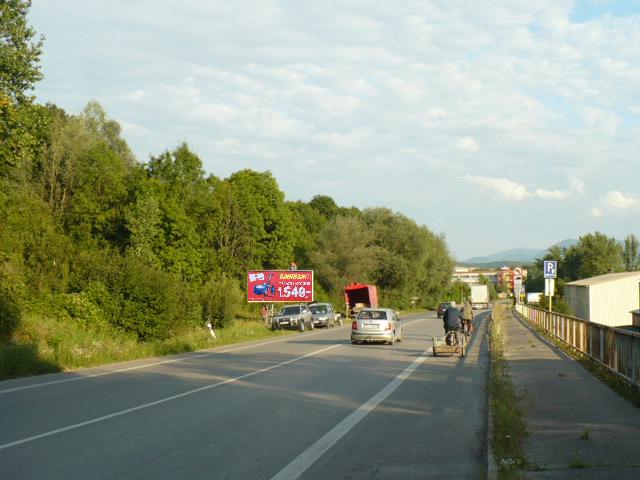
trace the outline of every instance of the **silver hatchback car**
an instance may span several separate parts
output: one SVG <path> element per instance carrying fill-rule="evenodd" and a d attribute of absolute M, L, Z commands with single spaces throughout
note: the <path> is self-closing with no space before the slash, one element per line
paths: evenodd
<path fill-rule="evenodd" d="M 397 341 L 401 341 L 403 337 L 402 325 L 397 314 L 393 309 L 383 308 L 366 308 L 359 312 L 352 324 L 351 337 L 351 341 L 354 345 L 359 342 L 381 342 L 393 345 Z"/>

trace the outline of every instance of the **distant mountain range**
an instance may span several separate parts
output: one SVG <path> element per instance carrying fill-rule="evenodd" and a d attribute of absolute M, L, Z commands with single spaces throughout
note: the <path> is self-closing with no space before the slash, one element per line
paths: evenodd
<path fill-rule="evenodd" d="M 481 265 L 489 267 L 496 267 L 505 265 L 528 264 L 533 263 L 536 259 L 541 258 L 547 253 L 548 249 L 541 249 L 519 248 L 500 252 L 490 255 L 473 257 L 458 263 L 462 265 Z M 557 245 L 563 247 L 569 247 L 576 244 L 579 240 L 571 239 L 566 239 L 553 245 Z"/>

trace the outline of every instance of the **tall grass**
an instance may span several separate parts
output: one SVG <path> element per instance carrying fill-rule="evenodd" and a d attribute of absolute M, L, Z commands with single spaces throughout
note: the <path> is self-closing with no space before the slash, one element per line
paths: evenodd
<path fill-rule="evenodd" d="M 278 331 L 274 332 L 268 329 L 259 320 L 237 319 L 228 326 L 215 331 L 217 339 L 212 338 L 208 329 L 201 327 L 185 327 L 168 338 L 160 340 L 139 341 L 135 335 L 124 333 L 102 322 L 91 323 L 74 321 L 64 317 L 53 318 L 39 312 L 23 313 L 19 326 L 15 331 L 10 342 L 0 345 L 0 379 L 3 379 L 69 370 L 149 357 L 186 352 L 241 342 L 285 335 L 294 332 Z"/>

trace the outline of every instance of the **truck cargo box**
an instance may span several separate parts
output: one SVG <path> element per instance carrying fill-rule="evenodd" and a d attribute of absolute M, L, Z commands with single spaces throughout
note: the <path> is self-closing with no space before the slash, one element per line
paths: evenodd
<path fill-rule="evenodd" d="M 487 285 L 471 285 L 471 302 L 472 308 L 477 309 L 487 309 L 489 306 L 489 294 Z"/>
<path fill-rule="evenodd" d="M 351 283 L 344 288 L 346 310 L 347 310 L 349 316 L 354 316 L 363 308 L 371 307 L 374 308 L 378 307 L 377 287 L 375 285 L 371 285 L 358 283 Z"/>

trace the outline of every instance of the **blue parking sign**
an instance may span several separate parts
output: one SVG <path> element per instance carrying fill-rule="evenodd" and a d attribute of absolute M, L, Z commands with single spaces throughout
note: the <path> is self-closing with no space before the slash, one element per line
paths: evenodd
<path fill-rule="evenodd" d="M 556 278 L 557 276 L 557 261 L 551 260 L 546 260 L 548 261 L 544 261 L 544 278 Z"/>

